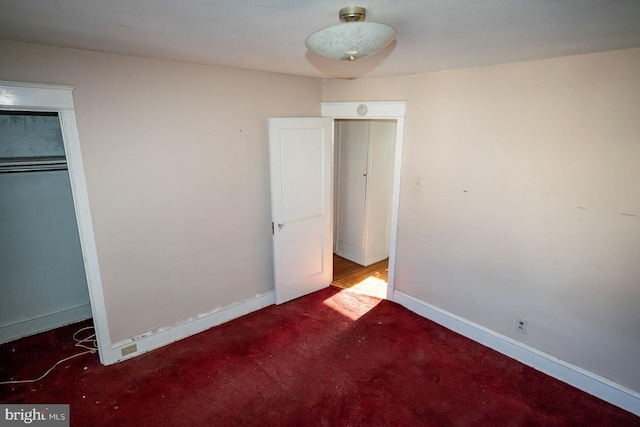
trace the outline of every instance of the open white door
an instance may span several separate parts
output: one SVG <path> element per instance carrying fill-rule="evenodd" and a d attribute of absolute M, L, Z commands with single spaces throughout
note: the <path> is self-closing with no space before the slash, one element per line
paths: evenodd
<path fill-rule="evenodd" d="M 280 304 L 329 286 L 333 278 L 332 245 L 332 192 L 333 120 L 329 118 L 270 118 L 269 123 L 269 134 L 274 263 L 276 304 Z"/>

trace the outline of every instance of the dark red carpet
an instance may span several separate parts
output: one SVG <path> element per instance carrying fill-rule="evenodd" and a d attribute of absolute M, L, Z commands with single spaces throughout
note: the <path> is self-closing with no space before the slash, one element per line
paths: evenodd
<path fill-rule="evenodd" d="M 640 418 L 527 367 L 414 314 L 394 303 L 334 288 L 330 288 L 280 306 L 272 306 L 136 358 L 108 367 L 99 364 L 97 355 L 86 355 L 63 363 L 39 383 L 0 386 L 0 400 L 4 403 L 70 403 L 72 426 L 495 426 L 640 426 Z M 0 346 L 0 380 L 37 378 L 58 360 L 79 351 L 70 336 L 82 325 L 77 324 Z"/>

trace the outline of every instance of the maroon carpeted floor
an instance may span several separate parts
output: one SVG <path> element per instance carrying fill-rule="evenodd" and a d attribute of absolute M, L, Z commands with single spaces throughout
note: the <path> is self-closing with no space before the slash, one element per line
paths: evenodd
<path fill-rule="evenodd" d="M 272 306 L 152 352 L 112 366 L 101 366 L 96 355 L 87 355 L 65 362 L 37 384 L 0 386 L 1 403 L 70 403 L 72 426 L 479 426 L 640 426 L 640 418 L 538 372 L 422 318 L 396 304 L 336 288 L 330 288 L 280 306 Z M 0 346 L 0 380 L 37 378 L 59 359 L 78 352 L 70 336 L 82 325 L 73 325 Z"/>

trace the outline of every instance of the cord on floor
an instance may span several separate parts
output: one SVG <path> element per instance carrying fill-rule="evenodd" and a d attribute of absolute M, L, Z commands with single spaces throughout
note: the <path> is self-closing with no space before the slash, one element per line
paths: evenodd
<path fill-rule="evenodd" d="M 78 347 L 87 349 L 88 350 L 68 357 L 58 361 L 48 370 L 43 375 L 36 379 L 26 380 L 15 380 L 0 382 L 0 385 L 13 384 L 18 384 L 38 382 L 44 378 L 60 364 L 77 357 L 87 354 L 92 354 L 97 353 L 98 350 L 95 332 L 85 338 L 78 338 L 77 335 L 86 330 L 94 330 L 94 326 L 88 326 L 80 329 L 74 333 L 73 338 L 76 342 L 75 346 Z"/>

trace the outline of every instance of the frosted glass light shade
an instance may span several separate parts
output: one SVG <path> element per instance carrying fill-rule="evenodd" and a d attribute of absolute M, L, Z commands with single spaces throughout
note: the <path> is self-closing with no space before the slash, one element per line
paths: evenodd
<path fill-rule="evenodd" d="M 395 29 L 388 25 L 380 23 L 364 22 L 346 22 L 322 29 L 315 32 L 306 39 L 305 43 L 308 48 L 328 58 L 352 61 L 375 53 L 384 48 L 395 39 L 397 33 Z"/>

